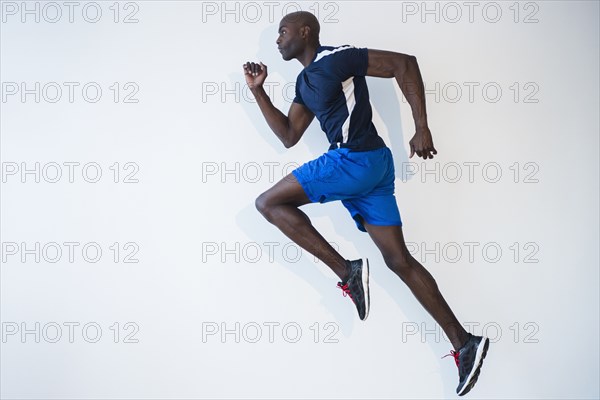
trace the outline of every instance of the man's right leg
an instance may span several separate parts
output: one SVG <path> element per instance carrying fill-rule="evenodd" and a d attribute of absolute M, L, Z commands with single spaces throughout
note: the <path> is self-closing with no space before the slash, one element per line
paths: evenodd
<path fill-rule="evenodd" d="M 301 247 L 319 259 L 332 269 L 335 274 L 345 283 L 351 270 L 345 260 L 324 238 L 313 226 L 308 216 L 298 208 L 311 202 L 296 178 L 293 174 L 289 174 L 257 198 L 255 203 L 258 210 L 268 221 L 278 227 L 284 234 Z"/>
<path fill-rule="evenodd" d="M 484 359 L 488 350 L 489 338 L 472 335 L 465 330 L 459 322 L 441 294 L 433 277 L 410 253 L 407 248 L 404 239 L 401 226 L 380 226 L 367 223 L 363 220 L 364 225 L 372 239 L 381 251 L 387 266 L 405 282 L 417 299 L 437 322 L 450 340 L 454 348 L 450 353 L 454 358 L 459 371 L 459 385 L 456 393 L 461 396 L 469 392 L 478 379 Z"/>

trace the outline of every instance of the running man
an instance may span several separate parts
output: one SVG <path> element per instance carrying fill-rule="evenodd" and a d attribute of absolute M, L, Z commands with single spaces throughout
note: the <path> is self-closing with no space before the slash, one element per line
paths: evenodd
<path fill-rule="evenodd" d="M 267 74 L 267 66 L 261 63 L 247 62 L 243 67 L 246 81 L 269 126 L 286 148 L 295 146 L 316 116 L 331 145 L 324 155 L 299 167 L 256 199 L 256 206 L 260 213 L 293 241 L 325 263 L 341 279 L 337 286 L 354 302 L 361 320 L 365 320 L 370 310 L 368 259 L 346 260 L 333 248 L 313 226 L 309 218 L 299 207 L 309 203 L 339 201 L 348 209 L 359 230 L 367 232 L 381 252 L 388 267 L 404 282 L 449 338 L 454 349 L 449 353 L 454 357 L 459 373 L 458 396 L 466 394 L 476 382 L 489 345 L 489 338 L 469 334 L 459 322 L 441 294 L 433 277 L 408 251 L 403 237 L 401 220 L 394 193 L 394 166 L 391 152 L 377 132 L 372 122 L 372 113 L 365 76 L 395 78 L 412 109 L 416 132 L 410 142 L 411 157 L 416 154 L 426 160 L 437 154 L 427 122 L 424 87 L 416 58 L 405 54 L 350 46 L 321 46 L 319 38 L 320 26 L 316 17 L 308 12 L 295 12 L 285 16 L 280 23 L 276 43 L 284 61 L 296 59 L 304 66 L 296 80 L 296 94 L 287 116 L 274 106 L 263 87 Z"/>

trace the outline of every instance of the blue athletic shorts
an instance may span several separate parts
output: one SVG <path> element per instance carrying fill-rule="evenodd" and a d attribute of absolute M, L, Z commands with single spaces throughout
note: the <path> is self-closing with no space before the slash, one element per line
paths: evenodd
<path fill-rule="evenodd" d="M 311 201 L 323 203 L 340 200 L 350 213 L 360 231 L 367 232 L 360 220 L 359 215 L 368 223 L 374 225 L 402 225 L 400 215 L 394 194 L 395 184 L 395 177 L 393 160 L 390 148 L 384 147 L 375 150 L 367 151 L 351 151 L 346 148 L 339 148 L 331 150 L 316 159 L 303 164 L 292 172 Z"/>

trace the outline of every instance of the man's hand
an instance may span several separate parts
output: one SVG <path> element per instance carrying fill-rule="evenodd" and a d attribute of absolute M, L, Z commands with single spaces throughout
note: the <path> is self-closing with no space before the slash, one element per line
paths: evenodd
<path fill-rule="evenodd" d="M 248 62 L 243 65 L 247 86 L 252 90 L 262 86 L 267 76 L 267 66 L 261 62 L 257 63 L 252 62 Z"/>
<path fill-rule="evenodd" d="M 411 151 L 410 158 L 416 153 L 418 157 L 423 157 L 424 160 L 429 158 L 433 159 L 433 155 L 438 154 L 434 147 L 430 130 L 426 127 L 422 128 L 419 128 L 409 143 Z"/>

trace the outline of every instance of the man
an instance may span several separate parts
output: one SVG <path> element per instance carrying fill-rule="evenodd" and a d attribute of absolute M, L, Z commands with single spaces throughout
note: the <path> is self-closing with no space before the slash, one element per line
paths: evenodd
<path fill-rule="evenodd" d="M 320 26 L 315 16 L 307 11 L 287 14 L 280 22 L 277 46 L 284 60 L 297 59 L 304 67 L 296 80 L 296 95 L 287 116 L 274 107 L 263 87 L 268 67 L 261 63 L 247 62 L 244 66 L 245 78 L 269 126 L 286 148 L 294 147 L 316 115 L 331 144 L 329 151 L 318 158 L 299 167 L 257 198 L 256 206 L 263 216 L 297 244 L 324 262 L 341 279 L 337 286 L 354 301 L 361 321 L 367 318 L 370 306 L 369 285 L 369 265 L 367 259 L 345 260 L 321 235 L 312 225 L 309 218 L 299 207 L 309 203 L 341 200 L 355 221 L 359 230 L 367 232 L 380 250 L 387 265 L 411 290 L 418 300 L 442 328 L 454 347 L 450 354 L 454 356 L 459 372 L 458 396 L 466 394 L 476 382 L 489 345 L 488 338 L 471 335 L 463 328 L 440 293 L 433 277 L 407 250 L 402 232 L 402 225 L 394 193 L 394 167 L 391 153 L 374 127 L 365 76 L 395 78 L 412 109 L 416 132 L 410 141 L 411 157 L 415 154 L 424 159 L 432 159 L 436 153 L 427 121 L 424 88 L 416 58 L 405 54 L 347 46 L 321 46 L 319 39 Z"/>

